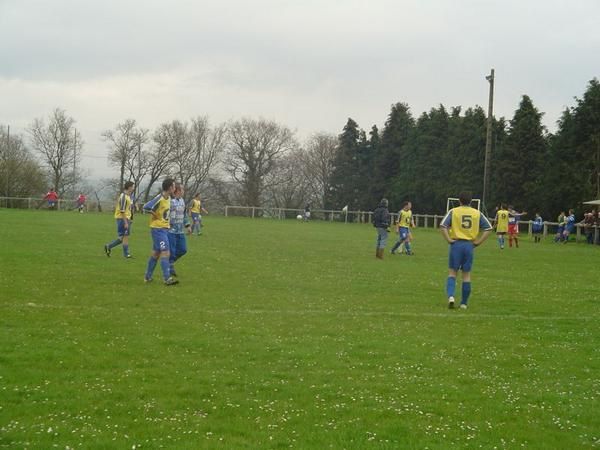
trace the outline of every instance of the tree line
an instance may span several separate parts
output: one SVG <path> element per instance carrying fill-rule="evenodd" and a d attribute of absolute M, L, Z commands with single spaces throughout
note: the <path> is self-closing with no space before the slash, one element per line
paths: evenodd
<path fill-rule="evenodd" d="M 374 125 L 367 134 L 353 119 L 348 119 L 340 135 L 331 180 L 331 189 L 326 199 L 328 205 L 348 204 L 357 210 L 373 209 L 378 199 L 386 196 L 398 210 L 403 201 L 410 200 L 418 211 L 424 213 L 439 213 L 445 210 L 446 199 L 457 195 L 462 190 L 471 190 L 476 198 L 482 194 L 486 132 L 486 114 L 480 106 L 466 108 L 437 106 L 415 118 L 407 104 L 398 102 L 392 106 L 382 131 Z M 579 207 L 583 201 L 600 198 L 600 84 L 596 78 L 588 83 L 584 96 L 575 100 L 575 105 L 564 109 L 555 134 L 549 133 L 542 124 L 543 113 L 538 110 L 529 96 L 523 95 L 512 119 L 494 118 L 488 210 L 503 202 L 531 212 L 537 211 L 550 220 L 562 210 Z"/>
<path fill-rule="evenodd" d="M 447 198 L 466 188 L 479 197 L 482 191 L 486 132 L 486 113 L 480 106 L 448 108 L 441 104 L 415 118 L 408 104 L 400 102 L 392 105 L 382 130 L 373 125 L 368 133 L 349 117 L 339 135 L 316 133 L 301 143 L 291 128 L 270 120 L 246 118 L 214 125 L 204 116 L 164 123 L 152 130 L 143 127 L 134 119 L 127 119 L 104 131 L 101 136 L 107 146 L 108 162 L 115 170 L 115 177 L 109 181 L 115 192 L 129 179 L 136 183 L 136 199 L 145 200 L 154 194 L 163 178 L 169 175 L 183 183 L 189 196 L 200 191 L 214 203 L 285 208 L 300 208 L 309 203 L 313 208 L 338 209 L 346 205 L 352 210 L 371 211 L 382 197 L 387 197 L 395 210 L 406 200 L 412 200 L 415 210 L 424 213 L 444 212 Z M 523 95 L 512 119 L 493 118 L 493 139 L 488 208 L 503 201 L 523 210 L 540 212 L 550 219 L 562 209 L 578 206 L 582 201 L 600 197 L 600 84 L 596 78 L 588 83 L 584 95 L 563 111 L 554 135 L 542 126 L 542 115 L 529 96 Z M 5 196 L 34 196 L 45 192 L 51 184 L 62 197 L 91 189 L 81 168 L 81 156 L 85 144 L 73 118 L 57 107 L 47 118 L 35 118 L 24 135 L 8 134 L 8 127 L 0 125 L 0 192 Z"/>

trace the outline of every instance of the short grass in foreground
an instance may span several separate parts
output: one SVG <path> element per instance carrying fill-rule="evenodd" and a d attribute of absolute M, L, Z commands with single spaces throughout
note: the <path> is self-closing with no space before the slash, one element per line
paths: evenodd
<path fill-rule="evenodd" d="M 0 448 L 330 448 L 589 448 L 600 445 L 599 393 L 600 389 L 600 306 L 597 293 L 600 247 L 581 244 L 556 245 L 546 242 L 536 245 L 523 238 L 520 249 L 499 250 L 492 239 L 477 250 L 470 310 L 447 311 L 445 294 L 447 247 L 436 230 L 415 229 L 415 257 L 385 255 L 383 262 L 374 258 L 374 229 L 367 225 L 206 217 L 203 236 L 189 238 L 189 254 L 179 262 L 179 286 L 145 285 L 142 280 L 150 245 L 146 217 L 135 217 L 131 247 L 134 259 L 124 260 L 118 247 L 108 259 L 102 245 L 114 237 L 115 225 L 109 214 L 0 210 Z"/>

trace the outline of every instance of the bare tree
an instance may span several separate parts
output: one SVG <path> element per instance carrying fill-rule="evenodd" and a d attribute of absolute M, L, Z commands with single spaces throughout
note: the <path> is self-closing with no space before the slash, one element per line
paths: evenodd
<path fill-rule="evenodd" d="M 0 190 L 3 196 L 23 197 L 27 197 L 38 194 L 47 188 L 46 182 L 46 178 L 42 169 L 29 150 L 26 146 L 21 136 L 17 135 L 9 135 L 7 128 L 0 126 Z"/>
<path fill-rule="evenodd" d="M 309 200 L 310 192 L 310 188 L 307 177 L 303 174 L 304 152 L 301 148 L 297 148 L 280 158 L 272 171 L 265 177 L 266 181 L 265 185 L 266 203 L 273 207 L 297 209 L 302 208 Z"/>
<path fill-rule="evenodd" d="M 303 164 L 301 165 L 305 179 L 310 189 L 310 196 L 312 201 L 322 207 L 325 205 L 325 197 L 331 186 L 331 176 L 333 172 L 335 155 L 337 150 L 338 140 L 337 136 L 325 133 L 316 133 L 310 138 L 306 144 L 306 150 L 302 155 Z"/>
<path fill-rule="evenodd" d="M 67 116 L 65 111 L 58 108 L 50 115 L 47 126 L 42 118 L 35 119 L 28 130 L 31 137 L 32 147 L 42 156 L 43 164 L 47 167 L 51 181 L 58 194 L 62 196 L 70 189 L 74 189 L 80 178 L 75 169 L 80 163 L 81 150 L 84 145 L 80 135 L 75 127 L 75 120 Z"/>
<path fill-rule="evenodd" d="M 223 124 L 211 128 L 207 117 L 199 117 L 192 120 L 188 132 L 190 148 L 190 153 L 186 165 L 178 164 L 179 169 L 178 174 L 179 180 L 184 184 L 189 197 L 193 196 L 208 179 L 217 162 L 219 157 L 224 151 L 227 141 L 227 126 Z"/>
<path fill-rule="evenodd" d="M 149 200 L 150 193 L 155 183 L 162 177 L 167 176 L 172 169 L 174 156 L 177 146 L 183 144 L 181 132 L 181 124 L 178 120 L 171 123 L 161 124 L 154 133 L 152 138 L 153 142 L 152 148 L 147 154 L 146 164 L 148 169 L 147 174 L 147 184 L 143 196 L 145 201 Z"/>
<path fill-rule="evenodd" d="M 289 129 L 274 122 L 262 119 L 256 120 L 246 118 L 233 122 L 229 127 L 229 139 L 228 151 L 225 161 L 225 169 L 231 176 L 235 182 L 239 184 L 242 194 L 242 202 L 250 206 L 259 206 L 261 202 L 261 196 L 266 186 L 266 177 L 274 168 L 277 162 L 284 154 L 295 146 L 293 132 Z"/>
<path fill-rule="evenodd" d="M 114 130 L 108 130 L 101 134 L 103 138 L 109 145 L 110 149 L 108 157 L 110 165 L 119 169 L 119 191 L 122 190 L 125 181 L 132 180 L 138 186 L 147 171 L 143 146 L 148 142 L 148 130 L 138 127 L 134 119 L 128 119 L 117 125 Z"/>

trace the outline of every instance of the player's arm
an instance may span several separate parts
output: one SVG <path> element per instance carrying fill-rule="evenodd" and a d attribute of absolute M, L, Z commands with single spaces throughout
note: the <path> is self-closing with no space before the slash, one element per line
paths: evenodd
<path fill-rule="evenodd" d="M 202 206 L 201 210 L 203 213 L 208 214 L 208 211 L 203 207 Z"/>
<path fill-rule="evenodd" d="M 161 197 L 162 197 L 162 194 L 160 194 L 145 204 L 143 206 L 144 211 L 151 213 L 154 216 L 156 216 L 156 212 L 159 206 Z"/>
<path fill-rule="evenodd" d="M 488 229 L 483 231 L 478 238 L 473 241 L 473 245 L 476 247 L 480 245 L 488 238 L 491 233 L 492 229 Z"/>
<path fill-rule="evenodd" d="M 452 210 L 450 210 L 442 220 L 440 224 L 440 228 L 442 235 L 446 241 L 450 244 L 454 243 L 456 241 L 450 237 L 449 232 L 449 228 L 451 227 L 452 223 Z"/>
<path fill-rule="evenodd" d="M 450 244 L 454 243 L 456 241 L 450 237 L 448 228 L 445 226 L 441 226 L 441 232 L 445 240 Z"/>
<path fill-rule="evenodd" d="M 482 214 L 481 214 L 479 222 L 480 229 L 484 231 L 473 241 L 473 245 L 476 247 L 482 244 L 488 238 L 491 233 L 493 229 L 492 225 L 486 217 Z"/>

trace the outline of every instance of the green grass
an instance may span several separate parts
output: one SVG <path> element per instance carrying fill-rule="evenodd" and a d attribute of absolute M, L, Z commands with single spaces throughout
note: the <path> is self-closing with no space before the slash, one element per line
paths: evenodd
<path fill-rule="evenodd" d="M 382 262 L 374 258 L 374 229 L 367 225 L 206 217 L 204 235 L 188 239 L 189 252 L 178 264 L 179 286 L 145 285 L 142 280 L 151 243 L 145 217 L 136 217 L 131 240 L 132 261 L 122 258 L 119 247 L 108 260 L 101 247 L 115 236 L 115 225 L 110 215 L 0 209 L 0 448 L 234 448 L 441 448 L 590 448 L 600 445 L 600 306 L 597 290 L 600 248 L 583 244 L 553 245 L 550 241 L 536 245 L 523 238 L 520 249 L 498 250 L 493 238 L 477 250 L 473 276 L 473 292 L 468 311 L 446 310 L 445 290 L 447 247 L 436 230 L 415 229 L 415 257 L 386 255 Z"/>

